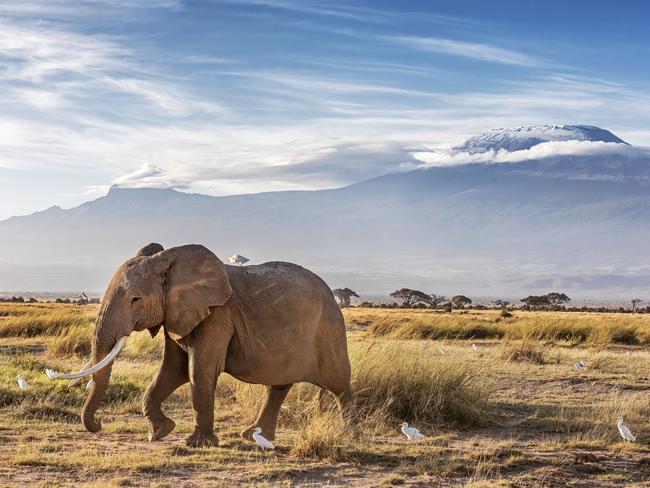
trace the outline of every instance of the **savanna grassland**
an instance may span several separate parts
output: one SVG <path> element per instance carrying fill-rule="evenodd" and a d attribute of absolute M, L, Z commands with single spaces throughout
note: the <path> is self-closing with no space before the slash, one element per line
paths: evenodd
<path fill-rule="evenodd" d="M 274 451 L 262 457 L 254 445 L 241 440 L 238 433 L 253 421 L 263 398 L 262 387 L 241 383 L 224 374 L 219 381 L 215 414 L 220 448 L 187 448 L 183 440 L 192 432 L 192 412 L 187 384 L 165 402 L 166 412 L 178 423 L 175 431 L 158 443 L 147 443 L 147 425 L 140 413 L 140 397 L 160 364 L 162 335 L 152 340 L 147 332 L 132 334 L 115 364 L 112 381 L 100 412 L 104 428 L 98 435 L 85 432 L 78 418 L 85 396 L 84 381 L 74 387 L 47 379 L 44 367 L 66 371 L 77 370 L 87 361 L 96 307 L 44 304 L 0 304 L 0 486 L 265 486 L 650 486 L 650 315 L 514 311 L 512 317 L 502 317 L 498 311 L 435 311 L 349 308 L 345 310 L 356 398 L 352 425 L 343 425 L 332 404 L 318 408 L 316 388 L 306 385 L 295 385 L 283 407 Z M 399 432 L 399 422 L 408 420 L 428 436 L 424 441 L 410 442 Z M 623 415 L 639 442 L 623 443 L 616 429 L 616 417 Z M 20 390 L 15 379 L 19 373 L 30 383 L 27 391 Z M 584 360 L 588 367 L 575 370 L 573 363 Z"/>

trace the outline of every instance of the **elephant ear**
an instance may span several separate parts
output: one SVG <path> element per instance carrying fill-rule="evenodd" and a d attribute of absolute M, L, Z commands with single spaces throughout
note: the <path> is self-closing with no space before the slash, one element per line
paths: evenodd
<path fill-rule="evenodd" d="M 164 323 L 167 331 L 173 339 L 180 339 L 187 335 L 210 314 L 210 307 L 223 305 L 230 298 L 232 291 L 224 264 L 211 251 L 200 245 L 187 245 L 166 250 L 153 257 L 162 261 L 166 284 L 166 293 L 164 305 Z"/>

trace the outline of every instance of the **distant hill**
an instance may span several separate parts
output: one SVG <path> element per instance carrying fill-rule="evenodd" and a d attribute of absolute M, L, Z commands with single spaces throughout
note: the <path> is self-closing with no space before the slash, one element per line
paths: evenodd
<path fill-rule="evenodd" d="M 348 286 L 360 292 L 381 294 L 405 286 L 450 294 L 523 296 L 528 293 L 557 290 L 576 297 L 628 298 L 635 294 L 650 298 L 650 265 L 647 246 L 650 241 L 650 158 L 646 150 L 630 146 L 607 130 L 589 126 L 536 126 L 493 131 L 469 140 L 452 150 L 456 164 L 391 174 L 333 190 L 279 192 L 222 197 L 188 194 L 169 189 L 130 189 L 114 187 L 103 197 L 68 210 L 55 207 L 24 217 L 16 217 L 0 222 L 0 289 L 103 290 L 116 267 L 144 244 L 156 240 L 166 247 L 187 243 L 204 243 L 224 259 L 237 252 L 251 258 L 252 264 L 268 260 L 286 260 L 300 263 L 321 274 L 331 286 Z M 567 154 L 567 146 L 575 143 L 580 150 Z"/>

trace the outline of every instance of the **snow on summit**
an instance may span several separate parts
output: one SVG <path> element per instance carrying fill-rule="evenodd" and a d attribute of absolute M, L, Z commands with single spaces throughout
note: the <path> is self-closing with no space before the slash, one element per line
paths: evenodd
<path fill-rule="evenodd" d="M 581 141 L 604 142 L 627 144 L 627 143 L 609 131 L 598 127 L 585 125 L 534 125 L 512 128 L 499 128 L 470 138 L 460 145 L 453 148 L 461 152 L 482 152 L 492 150 L 496 151 L 500 150 L 513 151 L 525 150 L 542 143 L 557 141 Z"/>

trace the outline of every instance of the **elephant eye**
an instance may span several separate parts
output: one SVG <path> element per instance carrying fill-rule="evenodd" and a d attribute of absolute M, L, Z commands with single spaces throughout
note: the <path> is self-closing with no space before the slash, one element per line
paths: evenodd
<path fill-rule="evenodd" d="M 140 301 L 141 298 L 139 297 L 134 297 L 131 299 L 131 303 L 132 305 L 139 301 Z"/>

